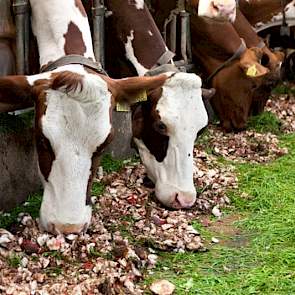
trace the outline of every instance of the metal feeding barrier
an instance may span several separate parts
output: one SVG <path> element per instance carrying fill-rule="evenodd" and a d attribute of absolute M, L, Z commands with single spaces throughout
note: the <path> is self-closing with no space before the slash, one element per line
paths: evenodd
<path fill-rule="evenodd" d="M 181 58 L 173 63 L 182 71 L 188 71 L 193 68 L 192 59 L 191 39 L 190 26 L 190 13 L 186 11 L 185 4 L 185 0 L 178 0 L 177 5 L 175 9 L 171 11 L 169 17 L 165 20 L 162 34 L 166 44 L 171 51 Z M 178 43 L 177 40 L 180 40 L 180 48 L 177 47 Z M 169 33 L 169 38 L 167 37 Z"/>
<path fill-rule="evenodd" d="M 28 0 L 13 0 L 13 10 L 15 18 L 16 34 L 16 72 L 18 75 L 25 74 L 29 74 L 29 33 L 30 29 L 29 8 L 29 4 Z"/>
<path fill-rule="evenodd" d="M 101 63 L 101 64 L 104 69 L 105 65 L 105 44 L 104 39 L 105 25 L 104 21 L 106 9 L 104 5 L 104 0 L 93 0 L 92 3 L 92 8 L 93 30 L 93 40 L 94 52 L 96 60 Z"/>

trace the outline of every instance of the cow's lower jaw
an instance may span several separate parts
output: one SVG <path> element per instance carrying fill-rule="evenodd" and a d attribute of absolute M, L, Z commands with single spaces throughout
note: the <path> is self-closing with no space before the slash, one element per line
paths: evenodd
<path fill-rule="evenodd" d="M 164 205 L 170 208 L 175 209 L 186 209 L 190 208 L 195 204 L 196 198 L 196 191 L 194 190 L 190 191 L 186 191 L 180 190 L 176 188 L 171 185 L 162 185 L 160 186 L 156 185 L 156 191 L 155 189 L 156 198 Z"/>

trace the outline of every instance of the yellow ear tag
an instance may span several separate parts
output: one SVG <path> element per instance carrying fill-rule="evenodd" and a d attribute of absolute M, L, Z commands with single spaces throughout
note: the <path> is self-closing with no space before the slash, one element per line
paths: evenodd
<path fill-rule="evenodd" d="M 248 76 L 252 77 L 256 77 L 257 73 L 256 65 L 254 64 L 248 68 L 246 74 Z"/>
<path fill-rule="evenodd" d="M 141 93 L 140 92 L 137 98 L 136 98 L 135 102 L 147 101 L 147 93 L 144 89 Z"/>
<path fill-rule="evenodd" d="M 128 104 L 124 103 L 117 103 L 116 106 L 116 111 L 121 112 L 126 112 L 130 111 L 130 108 Z M 141 92 L 134 101 L 135 102 L 139 102 L 148 100 L 147 99 L 147 93 L 145 90 Z"/>
<path fill-rule="evenodd" d="M 128 104 L 122 103 L 117 103 L 116 106 L 116 111 L 119 112 L 129 112 L 130 110 L 130 108 Z"/>

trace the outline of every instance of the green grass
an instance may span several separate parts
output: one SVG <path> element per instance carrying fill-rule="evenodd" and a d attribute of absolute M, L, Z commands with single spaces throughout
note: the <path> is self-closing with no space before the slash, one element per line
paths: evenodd
<path fill-rule="evenodd" d="M 247 129 L 254 130 L 257 132 L 263 133 L 270 132 L 274 134 L 280 134 L 281 132 L 281 127 L 282 125 L 280 121 L 273 113 L 269 112 L 266 111 L 259 115 L 250 117 L 247 124 Z"/>
<path fill-rule="evenodd" d="M 273 94 L 278 95 L 286 94 L 290 94 L 294 95 L 295 93 L 295 89 L 294 87 L 290 87 L 290 85 L 286 83 L 282 83 L 278 85 L 272 90 L 272 92 Z"/>
<path fill-rule="evenodd" d="M 17 223 L 17 218 L 20 212 L 21 213 L 28 213 L 34 218 L 35 218 L 39 216 L 39 211 L 41 203 L 42 198 L 42 194 L 41 192 L 29 196 L 26 202 L 25 203 L 18 206 L 6 213 L 0 213 L 0 228 L 9 228 L 12 224 Z"/>
<path fill-rule="evenodd" d="M 7 261 L 8 265 L 12 268 L 16 268 L 21 265 L 21 258 L 20 256 L 16 254 L 13 254 L 7 257 Z"/>
<path fill-rule="evenodd" d="M 115 172 L 119 171 L 120 170 L 124 167 L 124 162 L 123 160 L 119 160 L 112 158 L 113 157 L 109 154 L 104 154 L 101 159 L 101 163 L 100 163 L 103 168 L 104 172 L 108 173 Z"/>
<path fill-rule="evenodd" d="M 205 230 L 198 224 L 197 228 L 208 240 L 212 236 L 217 236 L 221 241 L 219 245 L 210 246 L 210 251 L 202 253 L 160 253 L 160 262 L 154 274 L 147 278 L 146 285 L 158 278 L 168 279 L 176 285 L 176 294 L 216 294 L 225 295 L 274 294 L 278 295 L 295 294 L 295 134 L 285 136 L 281 136 L 281 143 L 289 148 L 289 154 L 267 165 L 249 164 L 238 164 L 237 169 L 239 173 L 239 190 L 232 193 L 235 207 L 232 212 L 226 213 L 233 216 L 238 214 L 243 216 L 242 220 L 227 225 L 236 229 L 240 234 L 223 236 L 209 229 Z M 245 199 L 241 197 L 241 192 L 246 192 L 250 197 Z"/>

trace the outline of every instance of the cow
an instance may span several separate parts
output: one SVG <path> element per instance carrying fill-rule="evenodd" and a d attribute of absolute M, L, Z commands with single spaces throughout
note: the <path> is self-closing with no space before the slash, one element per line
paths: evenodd
<path fill-rule="evenodd" d="M 196 192 L 193 182 L 193 148 L 195 139 L 198 131 L 207 124 L 207 115 L 202 101 L 199 92 L 190 87 L 187 82 L 197 80 L 200 86 L 201 80 L 196 74 L 180 73 L 172 63 L 173 54 L 168 50 L 164 41 L 146 6 L 139 7 L 126 1 L 108 0 L 106 4 L 109 14 L 106 20 L 106 33 L 108 53 L 106 57 L 106 68 L 111 76 L 146 75 L 162 72 L 172 71 L 178 79 L 178 86 L 168 92 L 164 87 L 147 94 L 147 101 L 136 105 L 132 109 L 132 128 L 133 140 L 139 152 L 142 161 L 145 166 L 149 178 L 155 184 L 155 192 L 157 199 L 166 206 L 177 209 L 191 207 L 196 201 Z M 111 58 L 116 55 L 116 59 Z M 189 109 L 193 110 L 192 114 Z"/>
<path fill-rule="evenodd" d="M 281 79 L 281 66 L 284 59 L 284 55 L 281 51 L 272 52 L 266 45 L 263 39 L 259 37 L 253 28 L 238 8 L 237 13 L 236 19 L 233 25 L 235 29 L 239 35 L 244 40 L 246 45 L 248 48 L 255 47 L 261 48 L 263 52 L 261 56 L 261 63 L 267 67 L 271 71 L 265 77 L 263 83 L 254 91 L 253 96 L 253 100 L 251 108 L 251 115 L 257 115 L 262 112 L 267 101 L 271 93 L 271 91 Z"/>
<path fill-rule="evenodd" d="M 183 163 L 178 159 L 179 155 L 184 162 L 189 159 L 190 170 L 192 172 L 193 142 L 199 130 L 207 124 L 207 115 L 201 96 L 201 79 L 193 74 L 169 72 L 151 77 L 135 77 L 120 79 L 113 79 L 107 76 L 95 61 L 87 16 L 80 0 L 50 0 L 46 1 L 30 0 L 32 15 L 32 28 L 38 44 L 42 73 L 30 76 L 6 76 L 0 78 L 0 112 L 13 110 L 35 105 L 36 144 L 37 148 L 39 168 L 44 190 L 40 213 L 40 227 L 50 232 L 67 234 L 86 231 L 91 219 L 90 190 L 98 164 L 99 156 L 112 137 L 112 125 L 110 113 L 116 102 L 134 103 L 139 93 L 147 92 L 148 99 L 134 117 L 138 132 L 142 129 L 146 131 L 144 140 L 137 142 L 141 149 L 147 149 L 143 143 L 152 136 L 159 144 L 153 154 L 149 152 L 142 155 L 142 162 L 155 163 L 160 167 L 166 165 L 168 159 L 173 159 L 165 169 L 175 170 L 173 175 L 169 174 L 168 179 L 158 183 L 156 191 L 157 197 L 165 204 L 173 208 L 190 207 L 194 203 L 196 195 L 191 176 L 182 167 Z M 151 131 L 144 126 L 140 114 L 154 120 Z M 174 176 L 179 170 L 181 174 L 181 186 Z M 160 180 L 163 176 L 160 170 L 153 175 Z M 178 143 L 185 149 L 178 150 Z M 185 95 L 181 92 L 186 89 Z M 171 145 L 175 148 L 168 149 Z M 159 156 L 154 155 L 159 152 Z M 155 106 L 154 101 L 158 102 Z"/>

